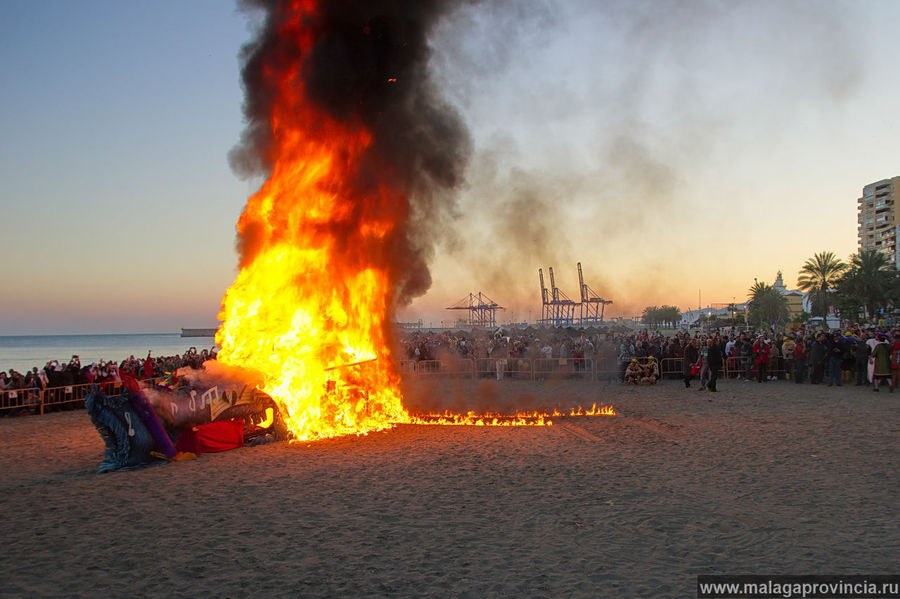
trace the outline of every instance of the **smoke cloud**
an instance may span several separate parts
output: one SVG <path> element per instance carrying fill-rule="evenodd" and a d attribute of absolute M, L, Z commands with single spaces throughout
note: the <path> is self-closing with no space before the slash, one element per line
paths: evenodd
<path fill-rule="evenodd" d="M 740 165 L 766 159 L 790 137 L 794 123 L 803 118 L 827 128 L 865 78 L 859 48 L 861 40 L 844 5 L 815 2 L 740 1 L 725 3 L 699 0 L 652 4 L 615 0 L 599 3 L 586 0 L 522 0 L 466 6 L 440 22 L 435 34 L 435 72 L 453 102 L 461 108 L 475 136 L 475 151 L 461 205 L 460 238 L 445 247 L 472 277 L 469 288 L 483 290 L 504 306 L 540 306 L 536 268 L 554 265 L 557 275 L 569 273 L 559 286 L 576 296 L 575 262 L 581 261 L 593 289 L 615 301 L 614 314 L 655 303 L 679 301 L 685 282 L 707 266 L 695 248 L 719 245 L 725 224 L 755 199 L 746 196 L 759 172 L 739 172 Z M 630 273 L 658 275 L 651 284 Z"/>
<path fill-rule="evenodd" d="M 239 143 L 228 156 L 234 172 L 245 177 L 268 174 L 276 157 L 271 117 L 279 89 L 270 74 L 272 66 L 296 65 L 297 84 L 303 87 L 302 102 L 311 102 L 324 114 L 337 121 L 362 125 L 372 136 L 372 142 L 343 183 L 353 198 L 363 198 L 385 187 L 406 197 L 406 217 L 386 241 L 390 277 L 394 284 L 395 302 L 402 305 L 426 291 L 432 283 L 427 264 L 433 255 L 434 240 L 455 212 L 455 192 L 462 184 L 473 142 L 458 112 L 442 98 L 427 65 L 432 53 L 428 35 L 439 19 L 460 3 L 440 0 L 368 1 L 330 0 L 321 2 L 316 12 L 298 24 L 290 3 L 281 1 L 243 0 L 240 5 L 255 14 L 261 14 L 254 39 L 241 52 L 246 127 Z M 250 225 L 236 243 L 244 266 L 260 248 L 260 231 Z M 310 35 L 313 43 L 304 51 L 302 42 Z M 352 219 L 335 227 L 353 226 Z"/>

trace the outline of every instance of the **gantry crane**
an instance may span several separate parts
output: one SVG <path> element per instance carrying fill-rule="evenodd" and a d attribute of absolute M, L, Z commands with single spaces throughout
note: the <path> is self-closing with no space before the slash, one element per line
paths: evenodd
<path fill-rule="evenodd" d="M 505 309 L 480 291 L 477 295 L 470 293 L 455 304 L 447 308 L 449 310 L 468 310 L 467 324 L 472 326 L 493 327 L 497 326 L 496 317 L 496 311 Z"/>
<path fill-rule="evenodd" d="M 572 300 L 561 290 L 556 286 L 553 268 L 549 266 L 550 286 L 549 294 L 545 285 L 542 270 L 543 269 L 539 269 L 539 276 L 541 284 L 542 294 L 542 315 L 540 323 L 551 326 L 569 326 L 573 324 L 575 319 L 575 308 L 578 304 Z"/>
<path fill-rule="evenodd" d="M 607 300 L 601 297 L 584 282 L 582 267 L 579 261 L 577 267 L 579 281 L 580 295 L 580 324 L 597 324 L 603 322 L 605 310 L 605 305 L 614 303 L 610 300 Z"/>

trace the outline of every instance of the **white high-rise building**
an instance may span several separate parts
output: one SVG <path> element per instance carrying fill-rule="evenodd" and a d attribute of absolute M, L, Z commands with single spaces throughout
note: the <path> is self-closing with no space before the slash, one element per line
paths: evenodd
<path fill-rule="evenodd" d="M 864 187 L 862 197 L 858 199 L 858 242 L 859 250 L 879 250 L 885 253 L 895 268 L 900 267 L 900 246 L 897 241 L 900 236 L 900 212 L 898 212 L 898 203 L 900 192 L 900 177 L 894 177 L 869 184 Z"/>

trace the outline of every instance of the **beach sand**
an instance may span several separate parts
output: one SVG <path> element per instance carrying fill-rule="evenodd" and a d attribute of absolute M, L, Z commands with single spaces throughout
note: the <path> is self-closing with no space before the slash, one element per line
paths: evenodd
<path fill-rule="evenodd" d="M 366 436 L 297 444 L 281 443 L 200 456 L 195 460 L 103 475 L 96 474 L 103 445 L 84 411 L 0 419 L 0 540 L 0 597 L 694 597 L 697 574 L 892 574 L 900 560 L 897 500 L 900 489 L 900 395 L 863 388 L 725 381 L 715 395 L 686 388 L 677 380 L 640 388 L 589 382 L 520 382 L 425 381 L 408 387 L 409 403 L 472 406 L 614 404 L 619 417 L 557 418 L 552 427 L 496 428 L 404 425 Z"/>

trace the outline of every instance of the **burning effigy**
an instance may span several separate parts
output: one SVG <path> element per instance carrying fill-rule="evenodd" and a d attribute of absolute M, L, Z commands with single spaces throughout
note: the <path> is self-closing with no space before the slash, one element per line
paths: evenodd
<path fill-rule="evenodd" d="M 86 411 L 105 444 L 104 454 L 99 472 L 136 468 L 159 460 L 182 460 L 200 453 L 210 453 L 237 448 L 246 445 L 288 440 L 289 434 L 275 401 L 210 360 L 199 370 L 184 368 L 153 385 L 142 384 L 130 377 L 123 377 L 123 394 L 108 397 L 96 387 L 85 399 Z"/>
<path fill-rule="evenodd" d="M 548 425 L 550 413 L 410 415 L 403 404 L 391 322 L 397 309 L 429 289 L 431 282 L 428 263 L 444 219 L 452 213 L 473 144 L 459 114 L 440 95 L 429 69 L 429 33 L 440 17 L 456 6 L 448 0 L 375 0 L 354 3 L 319 0 L 247 0 L 242 4 L 258 16 L 256 37 L 242 49 L 245 127 L 240 144 L 229 154 L 233 169 L 241 175 L 266 177 L 258 191 L 249 198 L 236 226 L 239 272 L 222 300 L 217 334 L 218 368 L 243 373 L 235 388 L 192 383 L 183 388 L 147 393 L 158 418 L 179 441 L 202 427 L 226 420 L 246 421 L 250 413 L 268 410 L 277 428 L 275 436 L 301 441 L 374 431 L 405 423 L 497 425 Z M 222 431 L 238 442 L 237 424 L 234 431 Z"/>
<path fill-rule="evenodd" d="M 445 216 L 454 212 L 456 190 L 463 182 L 472 142 L 459 114 L 440 95 L 428 67 L 430 29 L 457 4 L 442 0 L 374 1 L 353 3 L 311 0 L 273 1 L 253 0 L 245 5 L 262 11 L 256 38 L 242 49 L 246 130 L 230 157 L 237 173 L 266 176 L 259 190 L 249 198 L 237 225 L 239 273 L 223 299 L 217 340 L 220 362 L 255 374 L 259 389 L 275 401 L 294 440 L 308 440 L 384 429 L 398 423 L 424 421 L 408 413 L 403 404 L 391 325 L 396 309 L 427 291 L 431 282 L 428 263 Z M 549 424 L 548 414 L 429 414 L 425 420 L 432 423 Z"/>
<path fill-rule="evenodd" d="M 255 373 L 262 380 L 258 388 L 275 400 L 294 438 L 304 440 L 378 430 L 409 419 L 402 404 L 398 374 L 392 350 L 391 313 L 430 287 L 427 259 L 432 251 L 434 220 L 453 207 L 452 192 L 462 181 L 471 142 L 458 114 L 438 96 L 428 69 L 428 30 L 453 3 L 433 1 L 343 3 L 309 1 L 245 3 L 264 12 L 256 38 L 243 49 L 247 125 L 241 145 L 232 152 L 232 163 L 239 172 L 267 175 L 259 191 L 250 197 L 237 225 L 240 272 L 223 300 L 216 342 L 222 348 L 217 359 Z"/>

